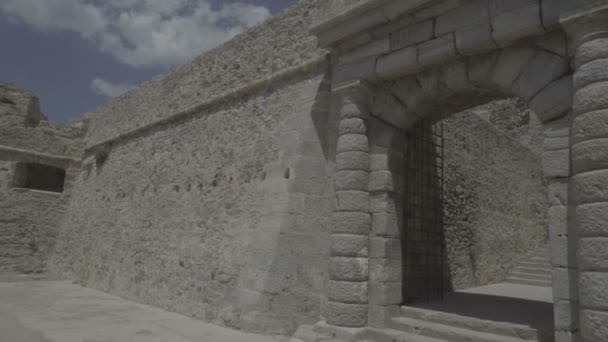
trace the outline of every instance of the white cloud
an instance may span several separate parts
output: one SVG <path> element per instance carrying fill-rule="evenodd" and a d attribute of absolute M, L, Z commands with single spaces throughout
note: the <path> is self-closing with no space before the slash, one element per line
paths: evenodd
<path fill-rule="evenodd" d="M 107 81 L 100 78 L 95 78 L 91 83 L 90 87 L 93 92 L 100 95 L 113 98 L 121 95 L 134 87 L 132 85 L 120 84 L 113 84 Z"/>
<path fill-rule="evenodd" d="M 204 52 L 209 50 L 268 17 L 271 13 L 264 7 L 238 2 L 226 3 L 220 9 L 212 8 L 208 0 L 20 0 L 0 0 L 0 12 L 15 18 L 29 26 L 42 31 L 60 30 L 78 32 L 86 39 L 94 43 L 101 51 L 110 54 L 123 63 L 136 67 L 146 67 L 153 66 L 170 67 L 183 63 Z"/>

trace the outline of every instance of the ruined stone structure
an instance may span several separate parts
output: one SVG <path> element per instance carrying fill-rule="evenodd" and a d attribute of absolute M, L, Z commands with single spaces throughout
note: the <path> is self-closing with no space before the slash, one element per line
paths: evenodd
<path fill-rule="evenodd" d="M 302 324 L 314 324 L 313 333 L 353 340 L 392 340 L 387 331 L 405 323 L 393 319 L 408 310 L 403 301 L 428 290 L 409 266 L 425 252 L 447 258 L 445 268 L 422 268 L 426 278 L 446 273 L 454 289 L 502 281 L 519 256 L 530 255 L 549 241 L 553 284 L 554 332 L 549 340 L 524 329 L 503 326 L 468 337 L 456 332 L 457 341 L 516 341 L 529 340 L 608 342 L 608 248 L 607 244 L 608 160 L 608 4 L 591 0 L 307 0 L 185 65 L 150 81 L 84 116 L 84 120 L 59 129 L 45 122 L 32 95 L 12 88 L 1 88 L 0 146 L 1 270 L 43 271 L 77 280 L 82 284 L 204 320 L 250 331 L 291 334 Z M 423 156 L 411 139 L 416 128 L 428 133 L 439 120 L 443 121 L 445 188 L 445 210 L 427 215 L 415 206 L 421 202 L 411 189 L 421 185 L 407 175 L 429 166 L 417 163 L 436 152 Z M 519 97 L 542 124 L 542 152 L 531 138 L 524 146 L 498 132 L 481 117 L 494 106 L 471 109 L 490 101 Z M 445 225 L 440 225 L 447 251 L 411 242 L 427 242 L 407 231 L 416 216 L 436 222 L 445 214 Z M 423 334 L 419 341 L 451 341 L 451 335 L 431 324 L 406 334 Z M 59 178 L 65 170 L 63 189 L 35 184 L 38 172 Z"/>

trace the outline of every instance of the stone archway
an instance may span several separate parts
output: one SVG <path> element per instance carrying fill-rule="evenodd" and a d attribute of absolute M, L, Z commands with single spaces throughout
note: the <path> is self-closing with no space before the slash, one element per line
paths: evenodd
<path fill-rule="evenodd" d="M 396 168 L 403 156 L 394 143 L 403 139 L 403 132 L 415 122 L 429 116 L 439 117 L 495 98 L 515 95 L 525 100 L 545 126 L 543 166 L 549 185 L 548 195 L 552 205 L 548 213 L 553 272 L 553 281 L 556 335 L 563 340 L 570 340 L 581 329 L 583 338 L 592 341 L 608 338 L 608 332 L 601 327 L 608 317 L 600 306 L 606 301 L 600 294 L 606 287 L 604 267 L 607 258 L 602 251 L 605 221 L 598 208 L 606 201 L 603 169 L 607 165 L 604 150 L 606 96 L 601 94 L 607 79 L 602 67 L 607 54 L 606 6 L 596 6 L 563 19 L 572 37 L 575 56 L 574 72 L 569 63 L 571 48 L 563 33 L 555 28 L 556 18 L 567 8 L 554 8 L 552 33 L 514 45 L 515 38 L 499 44 L 503 49 L 496 49 L 495 34 L 490 40 L 490 52 L 469 51 L 462 56 L 463 50 L 457 48 L 459 31 L 415 45 L 411 48 L 384 51 L 335 69 L 334 92 L 341 99 L 337 165 L 338 171 L 335 176 L 336 205 L 329 272 L 330 278 L 327 320 L 329 324 L 344 327 L 383 326 L 387 318 L 395 314 L 401 301 L 401 254 L 398 236 L 400 217 L 398 198 L 403 192 Z M 514 34 L 519 39 L 536 35 L 528 32 Z M 482 47 L 484 39 L 480 39 L 475 46 Z M 570 181 L 571 167 L 576 176 Z M 572 143 L 570 129 L 572 124 L 574 128 Z M 582 308 L 578 308 L 579 294 Z"/>

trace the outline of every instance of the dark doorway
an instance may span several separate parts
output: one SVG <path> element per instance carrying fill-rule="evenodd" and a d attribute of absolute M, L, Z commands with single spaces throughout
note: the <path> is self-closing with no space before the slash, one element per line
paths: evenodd
<path fill-rule="evenodd" d="M 444 217 L 443 212 L 443 127 L 441 122 L 422 121 L 407 132 L 405 168 L 404 218 L 402 232 L 403 270 L 403 299 L 405 304 L 430 302 L 443 300 L 445 285 L 444 273 L 445 267 Z"/>
<path fill-rule="evenodd" d="M 61 193 L 64 191 L 64 186 L 66 173 L 65 169 L 58 168 L 51 166 L 41 164 L 29 163 L 19 163 L 16 168 L 14 180 L 14 186 L 17 187 L 38 190 Z"/>

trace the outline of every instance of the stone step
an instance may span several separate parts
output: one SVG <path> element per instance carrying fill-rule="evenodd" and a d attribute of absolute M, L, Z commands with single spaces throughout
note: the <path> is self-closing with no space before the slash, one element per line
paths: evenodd
<path fill-rule="evenodd" d="M 509 274 L 509 277 L 514 277 L 524 279 L 532 280 L 547 281 L 551 282 L 552 278 L 550 274 L 540 274 L 519 272 L 516 270 Z"/>
<path fill-rule="evenodd" d="M 399 330 L 389 329 L 381 329 L 369 328 L 367 334 L 367 338 L 372 341 L 377 342 L 450 342 L 447 340 L 439 339 L 407 333 Z M 357 342 L 363 342 L 362 340 Z"/>
<path fill-rule="evenodd" d="M 411 334 L 424 336 L 439 339 L 443 339 L 450 342 L 509 342 L 536 341 L 499 335 L 451 326 L 418 320 L 405 317 L 395 317 L 388 322 L 388 328 L 405 332 Z"/>
<path fill-rule="evenodd" d="M 503 322 L 499 322 L 486 320 L 449 313 L 434 311 L 418 308 L 405 306 L 401 308 L 401 315 L 407 318 L 446 325 L 481 332 L 516 338 L 522 338 L 532 340 L 538 337 L 538 330 L 525 325 Z"/>
<path fill-rule="evenodd" d="M 530 274 L 547 275 L 551 276 L 552 272 L 551 268 L 550 267 L 542 268 L 537 268 L 518 266 L 512 271 L 514 272 Z"/>
<path fill-rule="evenodd" d="M 549 281 L 535 280 L 525 279 L 509 276 L 506 280 L 507 283 L 526 285 L 545 287 L 551 287 L 553 282 Z"/>
<path fill-rule="evenodd" d="M 546 269 L 551 270 L 551 264 L 549 263 L 545 263 L 531 262 L 523 261 L 519 263 L 518 262 L 518 267 L 537 268 Z"/>

